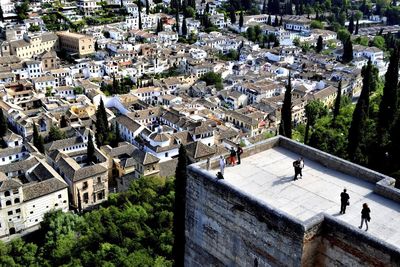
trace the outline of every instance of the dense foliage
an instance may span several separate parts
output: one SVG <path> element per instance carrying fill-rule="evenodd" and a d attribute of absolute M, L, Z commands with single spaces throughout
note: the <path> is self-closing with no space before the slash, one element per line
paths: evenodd
<path fill-rule="evenodd" d="M 213 72 L 206 72 L 200 79 L 200 80 L 205 81 L 207 86 L 211 85 L 215 85 L 216 89 L 218 90 L 222 90 L 223 88 L 222 80 L 221 75 L 221 74 Z"/>
<path fill-rule="evenodd" d="M 36 243 L 26 242 L 17 238 L 8 244 L 0 243 L 0 266 L 124 266 L 128 267 L 141 266 L 173 266 L 172 252 L 173 236 L 172 230 L 173 220 L 174 185 L 172 179 L 152 178 L 140 178 L 133 182 L 129 190 L 125 193 L 111 195 L 108 204 L 99 209 L 80 215 L 58 211 L 46 214 L 45 218 L 41 225 L 41 229 L 36 238 Z"/>

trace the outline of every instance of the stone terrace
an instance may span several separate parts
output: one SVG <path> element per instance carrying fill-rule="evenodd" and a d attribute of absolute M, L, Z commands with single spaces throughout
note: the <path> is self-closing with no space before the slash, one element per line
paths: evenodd
<path fill-rule="evenodd" d="M 400 231 L 399 227 L 400 211 L 400 203 L 388 199 L 374 192 L 374 184 L 325 167 L 320 164 L 305 157 L 305 167 L 303 171 L 303 178 L 293 182 L 294 171 L 291 163 L 300 156 L 283 147 L 274 147 L 242 159 L 242 165 L 225 168 L 225 182 L 238 190 L 263 202 L 304 222 L 321 212 L 331 215 L 340 220 L 357 228 L 360 223 L 362 204 L 367 202 L 371 210 L 371 220 L 367 234 L 384 241 L 400 249 Z M 340 215 L 340 193 L 346 187 L 350 197 L 350 205 L 344 215 Z M 211 173 L 216 173 L 218 169 L 212 169 Z"/>

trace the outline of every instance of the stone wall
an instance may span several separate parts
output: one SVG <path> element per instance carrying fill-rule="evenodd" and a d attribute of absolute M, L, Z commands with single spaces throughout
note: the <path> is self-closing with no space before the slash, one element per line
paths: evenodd
<path fill-rule="evenodd" d="M 383 196 L 387 198 L 395 201 L 400 203 L 400 189 L 394 188 L 396 179 L 388 177 L 376 183 L 374 190 L 374 192 Z"/>
<path fill-rule="evenodd" d="M 400 267 L 400 251 L 395 247 L 361 232 L 356 228 L 340 221 L 329 215 L 319 214 L 305 222 L 301 222 L 295 218 L 243 193 L 238 189 L 232 188 L 223 180 L 217 180 L 214 175 L 204 170 L 206 163 L 202 162 L 188 167 L 186 230 L 185 266 L 211 266 L 311 266 L 375 266 Z M 328 167 L 365 180 L 376 183 L 375 192 L 400 202 L 400 190 L 394 188 L 392 184 L 394 179 L 312 148 L 282 137 L 276 137 L 248 147 L 244 151 L 243 158 L 260 152 L 278 145 L 318 162 Z M 218 168 L 218 156 L 210 160 L 212 168 Z"/>
<path fill-rule="evenodd" d="M 337 220 L 333 217 L 326 214 L 324 220 L 320 234 L 322 238 L 316 253 L 318 255 L 317 260 L 315 263 L 318 266 L 371 266 L 400 267 L 400 251 L 391 245 L 361 232 L 356 228 L 343 223 Z"/>
<path fill-rule="evenodd" d="M 196 166 L 190 166 L 187 193 L 186 235 L 187 239 L 185 263 L 187 266 L 300 266 L 301 264 L 304 228 L 301 222 L 287 214 L 282 213 L 232 188 L 222 180 L 218 180 Z"/>

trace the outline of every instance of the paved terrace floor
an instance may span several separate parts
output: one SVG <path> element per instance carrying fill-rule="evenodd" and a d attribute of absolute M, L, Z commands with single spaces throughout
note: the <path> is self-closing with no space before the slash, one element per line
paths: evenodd
<path fill-rule="evenodd" d="M 279 147 L 270 149 L 243 159 L 242 164 L 231 167 L 226 167 L 224 176 L 226 182 L 252 196 L 303 221 L 308 219 L 321 212 L 335 216 L 336 218 L 356 227 L 360 226 L 362 204 L 367 202 L 371 210 L 371 220 L 368 233 L 400 248 L 400 229 L 399 225 L 400 213 L 400 204 L 385 198 L 373 192 L 374 184 L 359 179 L 324 167 L 320 164 L 305 158 L 305 166 L 303 170 L 303 178 L 293 182 L 294 171 L 291 163 L 300 156 L 290 151 Z M 350 203 L 344 215 L 339 214 L 340 208 L 340 194 L 345 187 L 350 196 Z M 212 170 L 213 174 L 219 170 Z"/>

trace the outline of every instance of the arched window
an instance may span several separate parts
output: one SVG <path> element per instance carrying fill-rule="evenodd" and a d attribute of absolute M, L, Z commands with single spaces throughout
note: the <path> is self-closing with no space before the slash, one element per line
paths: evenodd
<path fill-rule="evenodd" d="M 6 197 L 10 196 L 10 191 L 5 191 L 4 196 L 5 194 L 5 198 Z"/>
<path fill-rule="evenodd" d="M 20 199 L 19 198 L 15 198 L 14 202 L 15 204 L 20 203 Z"/>
<path fill-rule="evenodd" d="M 6 202 L 6 206 L 10 206 L 12 204 L 11 200 L 7 200 Z"/>

